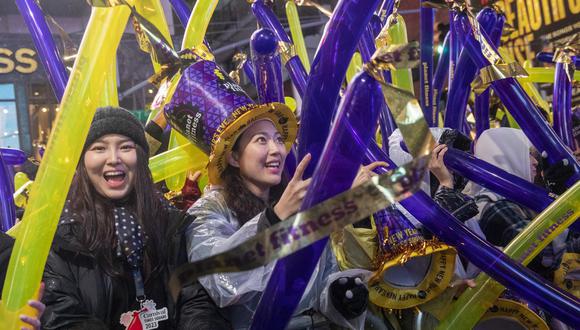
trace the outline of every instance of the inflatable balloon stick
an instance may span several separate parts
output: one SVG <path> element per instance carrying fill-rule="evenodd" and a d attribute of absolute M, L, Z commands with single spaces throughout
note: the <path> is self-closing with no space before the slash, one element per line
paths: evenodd
<path fill-rule="evenodd" d="M 294 1 L 290 0 L 291 1 L 287 1 L 285 7 L 291 34 L 294 45 L 295 45 L 296 51 L 307 73 L 310 71 L 310 63 L 304 39 L 303 35 L 300 21 L 296 5 Z"/>
<path fill-rule="evenodd" d="M 191 14 L 191 10 L 185 1 L 186 0 L 169 0 L 169 1 L 173 8 L 183 28 L 187 28 L 189 18 Z"/>
<path fill-rule="evenodd" d="M 101 89 L 94 89 L 90 86 L 103 86 L 105 78 L 104 73 L 110 67 L 131 11 L 125 5 L 111 8 L 94 8 L 82 41 L 76 61 L 63 97 L 55 125 L 37 175 L 35 185 L 23 218 L 24 227 L 15 242 L 8 269 L 0 306 L 0 318 L 4 329 L 15 329 L 24 326 L 17 317 L 22 313 L 27 301 L 32 298 L 39 286 L 44 267 L 66 196 L 76 168 L 91 121 L 100 99 Z"/>
<path fill-rule="evenodd" d="M 310 177 L 321 155 L 330 130 L 330 125 L 335 112 L 339 91 L 345 76 L 349 61 L 352 57 L 358 42 L 371 18 L 373 10 L 378 6 L 379 0 L 354 0 L 350 1 L 339 1 L 326 28 L 312 65 L 308 82 L 308 88 L 304 89 L 299 136 L 299 160 L 309 152 L 313 158 L 305 172 L 305 177 Z M 253 329 L 264 327 L 281 329 L 285 327 L 297 305 L 321 253 L 324 243 L 313 245 L 278 261 L 263 295 L 264 298 L 257 307 L 252 325 Z M 258 0 L 251 6 L 259 21 L 268 17 L 264 17 L 265 7 L 262 1 Z M 292 282 L 297 286 L 287 286 Z"/>
<path fill-rule="evenodd" d="M 298 92 L 298 93 L 302 98 L 305 94 L 306 85 L 308 75 L 300 58 L 295 51 L 295 47 L 287 33 L 275 14 L 269 6 L 265 4 L 264 0 L 254 0 L 251 6 L 252 11 L 260 26 L 269 28 L 276 36 L 279 41 L 279 51 L 284 65 L 287 70 L 292 81 Z"/>
<path fill-rule="evenodd" d="M 165 181 L 166 185 L 169 190 L 176 192 L 181 190 L 185 184 L 186 172 L 179 172 L 174 175 L 169 177 Z M 172 149 L 183 145 L 189 143 L 187 139 L 173 128 L 170 133 L 170 141 L 169 139 L 168 149 Z M 186 164 L 190 166 L 194 163 L 190 162 Z"/>
<path fill-rule="evenodd" d="M 534 219 L 521 233 L 516 236 L 504 250 L 506 255 L 521 263 L 526 265 L 557 236 L 563 232 L 567 227 L 574 223 L 580 215 L 580 182 L 578 182 Z M 486 273 L 481 273 L 476 279 L 476 287 L 468 288 L 453 305 L 452 309 L 437 329 L 472 329 L 481 317 L 505 289 L 502 285 L 493 280 Z"/>
<path fill-rule="evenodd" d="M 498 53 L 496 48 L 490 43 L 490 39 L 484 30 L 472 25 L 475 21 L 465 13 L 461 13 L 453 23 L 459 31 L 465 35 L 464 50 L 467 51 L 473 62 L 479 67 L 481 72 L 488 74 L 478 76 L 474 83 L 485 85 L 488 76 L 492 77 L 491 81 L 488 81 L 495 92 L 518 123 L 532 144 L 542 153 L 546 153 L 549 164 L 554 164 L 565 158 L 574 167 L 575 172 L 566 183 L 570 186 L 580 179 L 580 164 L 569 149 L 560 140 L 544 119 L 538 107 L 534 104 L 514 77 L 520 76 L 524 73 L 517 63 L 506 63 Z M 500 74 L 490 73 L 494 70 L 499 70 Z"/>
<path fill-rule="evenodd" d="M 29 30 L 38 53 L 39 58 L 43 65 L 48 76 L 49 81 L 56 97 L 60 101 L 64 92 L 67 83 L 68 77 L 66 70 L 49 28 L 47 24 L 43 13 L 37 1 L 33 0 L 17 0 L 16 4 Z"/>
<path fill-rule="evenodd" d="M 537 89 L 532 81 L 528 78 L 517 78 L 518 81 L 535 104 L 542 108 L 546 113 L 550 113 L 551 109 L 550 105 L 546 102 Z M 504 48 L 500 47 L 498 51 L 502 57 L 509 63 L 514 62 L 514 60 L 508 52 Z M 530 71 L 536 69 L 532 67 L 530 61 L 525 61 L 522 66 L 530 76 Z M 553 69 L 551 69 L 552 75 L 553 73 Z M 539 69 L 544 69 L 543 67 Z M 545 69 L 550 69 L 549 67 Z M 553 76 L 552 81 L 553 83 Z"/>
<path fill-rule="evenodd" d="M 532 68 L 526 68 L 527 74 L 528 72 L 528 77 L 517 78 L 520 81 L 538 83 L 554 83 L 554 74 L 555 68 L 537 67 Z M 573 76 L 575 81 L 580 81 L 580 70 L 576 70 Z"/>
<path fill-rule="evenodd" d="M 572 111 L 573 75 L 575 71 L 575 67 L 574 63 L 576 57 L 574 48 L 570 46 L 564 46 L 556 50 L 554 57 L 556 63 L 555 72 L 555 79 L 553 91 L 553 127 L 555 131 L 565 144 L 572 150 L 576 148 L 572 130 Z"/>
<path fill-rule="evenodd" d="M 432 123 L 434 123 L 433 116 L 435 112 L 433 109 L 433 91 L 432 87 L 433 65 L 433 45 L 434 19 L 435 9 L 422 7 L 420 9 L 420 50 L 421 56 L 420 71 L 420 100 L 421 106 L 425 114 L 426 119 L 430 126 L 437 126 Z"/>
<path fill-rule="evenodd" d="M 395 12 L 387 19 L 387 25 L 389 25 L 388 34 L 390 38 L 389 44 L 408 44 L 406 24 L 402 16 Z M 393 85 L 408 91 L 414 95 L 414 91 L 412 73 L 411 69 L 399 69 L 391 71 L 391 76 Z"/>
<path fill-rule="evenodd" d="M 190 169 L 194 172 L 198 170 L 204 170 L 207 163 L 207 155 L 194 145 L 190 143 L 186 143 L 175 148 L 159 154 L 151 158 L 150 157 L 149 166 L 152 176 L 154 182 L 159 182 L 179 173 L 184 173 Z"/>
<path fill-rule="evenodd" d="M 351 81 L 354 77 L 362 68 L 362 59 L 360 53 L 356 52 L 353 55 L 346 72 L 346 79 L 347 83 Z"/>
<path fill-rule="evenodd" d="M 188 22 L 182 44 L 182 49 L 196 47 L 202 44 L 210 21 L 219 0 L 208 0 L 206 1 L 198 1 L 196 2 Z"/>
<path fill-rule="evenodd" d="M 119 106 L 118 92 L 117 87 L 117 71 L 116 58 L 112 59 L 111 64 L 106 72 L 104 87 L 102 87 L 101 101 L 99 106 Z"/>
<path fill-rule="evenodd" d="M 12 195 L 14 190 L 12 181 L 10 177 L 10 172 L 7 164 L 4 160 L 2 153 L 0 151 L 0 216 L 1 224 L 0 222 L 2 232 L 5 232 L 14 225 L 16 216 L 15 209 L 14 201 Z"/>

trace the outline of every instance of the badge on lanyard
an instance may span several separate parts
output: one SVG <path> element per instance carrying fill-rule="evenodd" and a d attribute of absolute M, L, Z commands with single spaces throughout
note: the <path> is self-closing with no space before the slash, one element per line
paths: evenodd
<path fill-rule="evenodd" d="M 123 313 L 120 318 L 120 323 L 125 326 L 125 330 L 138 330 L 157 329 L 160 321 L 169 320 L 167 307 L 160 309 L 156 309 L 156 303 L 152 300 L 145 300 L 141 305 L 141 310 L 130 311 Z"/>

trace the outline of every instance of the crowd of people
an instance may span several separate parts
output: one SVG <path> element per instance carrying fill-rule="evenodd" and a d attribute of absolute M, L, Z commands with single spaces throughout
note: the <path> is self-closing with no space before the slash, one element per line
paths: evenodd
<path fill-rule="evenodd" d="M 287 219 L 297 213 L 311 183 L 303 174 L 311 159 L 310 155 L 300 159 L 293 176 L 286 175 L 285 162 L 296 137 L 288 132 L 288 127 L 297 125 L 295 115 L 287 107 L 276 110 L 285 120 L 274 122 L 267 112 L 256 111 L 251 120 L 242 114 L 231 119 L 248 123 L 234 133 L 221 132 L 223 139 L 212 139 L 208 168 L 210 184 L 199 199 L 189 207 L 180 209 L 167 200 L 153 181 L 148 167 L 149 147 L 142 124 L 126 110 L 114 106 L 97 110 L 82 152 L 46 265 L 43 279 L 45 295 L 29 304 L 38 311 L 38 317 L 23 316 L 22 320 L 35 329 L 147 329 L 155 327 L 177 329 L 245 329 L 250 327 L 254 313 L 273 270 L 275 262 L 248 271 L 211 274 L 182 289 L 176 301 L 171 298 L 168 287 L 169 276 L 178 266 L 232 249 L 269 227 Z M 314 328 L 327 329 L 344 328 L 361 329 L 376 321 L 397 329 L 392 323 L 405 323 L 401 319 L 390 317 L 373 301 L 369 301 L 368 280 L 373 272 L 380 271 L 377 261 L 380 242 L 375 219 L 371 217 L 344 228 L 339 249 L 334 239 L 326 248 L 288 327 L 292 329 Z M 471 149 L 471 140 L 455 130 L 431 129 L 437 141 L 423 188 L 436 202 L 494 245 L 504 247 L 535 217 L 535 212 L 473 182 L 469 182 L 445 166 L 444 157 L 449 148 Z M 564 193 L 567 176 L 545 174 L 564 173 L 565 164 L 549 167 L 520 130 L 509 128 L 493 128 L 484 132 L 473 145 L 475 156 L 527 181 L 545 183 L 556 194 Z M 580 239 L 577 232 L 566 231 L 534 260 L 529 267 L 550 280 L 565 253 L 579 253 Z M 478 274 L 467 261 L 457 256 L 450 288 L 455 284 L 474 285 L 469 279 Z M 397 129 L 388 141 L 390 157 L 399 165 L 411 159 Z M 399 204 L 396 213 L 410 221 L 425 240 L 433 236 Z M 362 164 L 353 187 L 376 175 L 372 170 L 385 164 Z M 12 239 L 3 234 L 0 256 L 4 273 L 10 255 Z M 420 266 L 406 268 L 405 274 L 420 273 L 407 277 L 422 280 Z M 392 281 L 400 286 L 418 286 L 413 281 L 399 282 L 396 278 Z M 154 325 L 146 315 L 156 315 Z M 551 316 L 540 313 L 547 323 Z M 394 278 L 402 273 L 390 272 Z"/>

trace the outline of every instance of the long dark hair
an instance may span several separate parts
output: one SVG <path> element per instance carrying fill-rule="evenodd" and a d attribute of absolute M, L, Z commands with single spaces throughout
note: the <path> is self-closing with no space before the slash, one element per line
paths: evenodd
<path fill-rule="evenodd" d="M 281 182 L 270 189 L 268 204 L 249 190 L 244 183 L 239 168 L 228 164 L 226 168 L 221 175 L 223 183 L 225 201 L 230 209 L 234 212 L 241 226 L 261 212 L 268 206 L 279 200 L 287 184 L 287 179 L 285 174 L 283 173 Z M 239 137 L 232 148 L 232 152 L 239 154 L 240 150 L 239 141 Z"/>
<path fill-rule="evenodd" d="M 167 210 L 162 203 L 162 197 L 155 187 L 147 163 L 148 158 L 144 150 L 136 144 L 137 162 L 133 189 L 126 198 L 121 201 L 110 200 L 97 192 L 90 180 L 84 162 L 84 151 L 79 163 L 71 187 L 69 195 L 70 207 L 78 216 L 82 226 L 76 226 L 75 235 L 82 245 L 95 256 L 98 262 L 105 272 L 113 276 L 120 276 L 123 272 L 122 265 L 115 261 L 116 249 L 118 244 L 114 224 L 113 208 L 120 203 L 133 211 L 141 225 L 145 236 L 144 272 L 146 276 L 165 254 L 166 248 L 163 237 L 165 230 L 164 219 L 167 219 Z"/>

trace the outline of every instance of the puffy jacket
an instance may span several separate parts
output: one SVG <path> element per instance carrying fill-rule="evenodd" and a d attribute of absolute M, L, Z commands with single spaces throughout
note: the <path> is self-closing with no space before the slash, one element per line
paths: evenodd
<path fill-rule="evenodd" d="M 121 314 L 139 309 L 139 304 L 135 298 L 135 291 L 133 279 L 128 271 L 122 277 L 112 277 L 105 273 L 99 265 L 94 255 L 85 249 L 74 234 L 73 226 L 82 226 L 77 222 L 64 222 L 59 225 L 45 268 L 44 279 L 46 287 L 43 302 L 47 305 L 41 321 L 44 329 L 124 329 L 120 322 Z M 175 210 L 171 210 L 165 237 L 170 242 L 164 262 L 153 267 L 151 273 L 144 279 L 146 297 L 155 301 L 157 309 L 168 307 L 169 320 L 159 322 L 159 329 L 229 329 L 230 325 L 224 318 L 205 290 L 198 282 L 183 289 L 178 300 L 174 305 L 166 285 L 172 270 L 187 260 L 183 233 L 193 218 Z"/>

